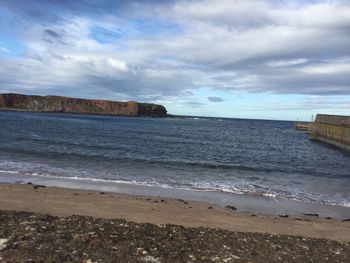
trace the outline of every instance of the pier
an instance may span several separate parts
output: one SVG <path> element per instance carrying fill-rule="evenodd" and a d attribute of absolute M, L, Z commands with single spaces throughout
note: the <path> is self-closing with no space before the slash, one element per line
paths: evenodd
<path fill-rule="evenodd" d="M 310 139 L 319 141 L 324 142 L 330 144 L 347 151 L 350 151 L 350 116 L 349 116 L 319 114 L 318 114 L 314 122 L 310 126 Z"/>
<path fill-rule="evenodd" d="M 304 131 L 308 131 L 309 132 L 311 124 L 311 122 L 299 122 L 299 121 L 295 123 L 295 129 Z"/>

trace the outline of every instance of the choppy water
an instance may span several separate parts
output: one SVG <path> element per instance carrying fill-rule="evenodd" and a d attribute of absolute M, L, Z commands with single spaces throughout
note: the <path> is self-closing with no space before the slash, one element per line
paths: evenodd
<path fill-rule="evenodd" d="M 178 119 L 134 118 L 55 114 L 0 112 L 0 182 L 2 174 L 19 174 L 42 177 L 57 177 L 86 180 L 117 181 L 177 188 L 184 188 L 272 196 L 314 202 L 350 206 L 350 155 L 327 145 L 308 140 L 307 134 L 293 129 L 293 122 L 234 119 L 216 119 L 190 118 Z"/>

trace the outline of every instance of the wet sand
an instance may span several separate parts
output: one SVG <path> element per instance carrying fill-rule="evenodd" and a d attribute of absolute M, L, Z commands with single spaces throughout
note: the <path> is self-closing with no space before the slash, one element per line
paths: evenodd
<path fill-rule="evenodd" d="M 189 227 L 200 227 L 217 228 L 231 231 L 265 233 L 280 235 L 302 236 L 312 238 L 320 238 L 350 242 L 350 222 L 333 219 L 324 219 L 313 216 L 295 216 L 281 217 L 274 215 L 255 214 L 236 211 L 206 202 L 192 201 L 158 197 L 147 197 L 88 190 L 80 190 L 52 187 L 38 187 L 34 185 L 8 184 L 0 184 L 0 210 L 8 210 L 25 211 L 64 217 L 74 215 L 91 216 L 96 218 L 113 219 L 122 219 L 139 223 L 166 224 L 171 224 Z"/>
<path fill-rule="evenodd" d="M 206 191 L 190 189 L 181 189 L 147 185 L 123 182 L 94 179 L 90 180 L 85 178 L 73 178 L 51 177 L 32 176 L 27 174 L 25 175 L 14 173 L 7 174 L 0 171 L 0 182 L 13 184 L 16 183 L 26 184 L 30 182 L 37 184 L 54 187 L 85 190 L 110 192 L 122 194 L 138 196 L 161 197 L 172 199 L 180 199 L 204 202 L 215 204 L 222 207 L 229 206 L 234 206 L 241 212 L 260 214 L 281 215 L 281 214 L 299 216 L 305 214 L 316 214 L 322 218 L 326 218 L 330 217 L 342 220 L 350 217 L 350 207 L 330 205 L 292 200 L 270 196 L 266 196 L 246 194 L 240 194 L 216 191 Z"/>

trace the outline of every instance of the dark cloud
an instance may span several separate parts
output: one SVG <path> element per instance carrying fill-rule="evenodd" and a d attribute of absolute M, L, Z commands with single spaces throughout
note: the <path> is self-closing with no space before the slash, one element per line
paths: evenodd
<path fill-rule="evenodd" d="M 5 0 L 0 0 L 0 5 L 9 9 L 22 17 L 35 22 L 61 22 L 73 15 L 97 17 L 103 15 L 121 15 L 142 16 L 142 11 L 154 11 L 154 7 L 171 5 L 175 2 L 171 0 L 153 0 L 149 1 L 137 0 L 128 1 L 122 0 L 78 0 L 80 1 L 72 0 L 35 0 L 27 1 L 24 5 L 22 0 L 13 0 L 9 1 Z"/>
<path fill-rule="evenodd" d="M 44 35 L 45 34 L 53 38 L 57 39 L 61 39 L 62 37 L 61 35 L 54 31 L 49 29 L 45 29 L 44 31 Z"/>
<path fill-rule="evenodd" d="M 46 42 L 50 43 L 51 44 L 56 43 L 54 42 L 66 45 L 65 40 L 64 42 L 64 37 L 65 31 L 63 31 L 59 33 L 53 30 L 49 29 L 45 29 L 43 32 L 42 39 Z"/>
<path fill-rule="evenodd" d="M 209 101 L 214 102 L 222 102 L 225 100 L 220 97 L 214 96 L 209 96 L 208 99 Z"/>
<path fill-rule="evenodd" d="M 24 20 L 28 22 L 28 21 L 36 23 L 40 23 L 45 22 L 55 23 L 59 22 L 63 20 L 62 16 L 58 15 L 54 10 L 53 6 L 50 5 L 50 1 L 44 1 L 38 0 L 28 1 L 24 4 L 22 0 L 13 0 L 9 1 L 5 0 L 0 0 L 0 7 L 5 8 L 11 11 L 19 17 L 15 18 L 20 22 Z"/>

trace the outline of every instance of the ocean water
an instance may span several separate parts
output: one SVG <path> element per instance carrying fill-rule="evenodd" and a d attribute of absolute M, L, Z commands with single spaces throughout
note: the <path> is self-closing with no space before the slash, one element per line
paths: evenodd
<path fill-rule="evenodd" d="M 294 122 L 235 119 L 203 118 L 135 118 L 81 115 L 5 112 L 0 112 L 0 183 L 2 174 L 47 178 L 59 178 L 86 181 L 123 182 L 134 184 L 154 185 L 169 188 L 192 189 L 207 191 L 218 191 L 242 194 L 267 196 L 327 204 L 350 206 L 350 154 L 324 144 L 308 140 L 308 134 L 293 129 Z"/>

